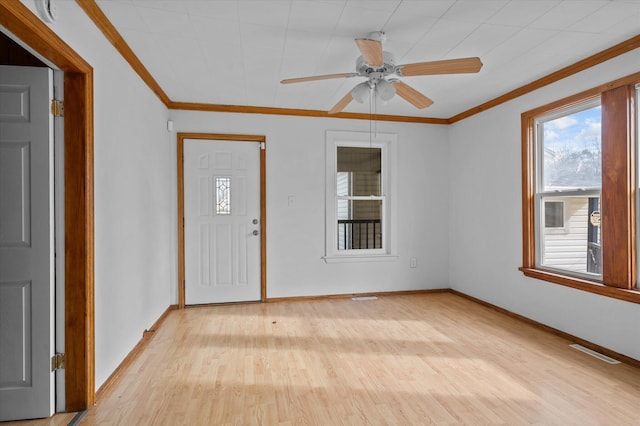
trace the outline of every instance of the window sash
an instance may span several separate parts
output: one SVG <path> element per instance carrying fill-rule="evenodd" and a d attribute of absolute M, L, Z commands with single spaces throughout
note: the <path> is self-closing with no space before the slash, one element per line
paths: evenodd
<path fill-rule="evenodd" d="M 386 222 L 386 208 L 385 197 L 384 195 L 376 196 L 341 196 L 335 195 L 335 211 L 336 215 L 335 217 L 336 239 L 334 249 L 341 254 L 353 254 L 357 255 L 368 254 L 384 254 L 385 252 L 386 233 L 387 229 Z M 340 249 L 340 244 L 338 240 L 339 231 L 338 202 L 341 201 L 378 201 L 382 202 L 380 214 L 381 213 L 380 223 L 381 231 L 381 248 L 349 249 L 348 248 Z M 384 179 L 384 165 L 382 168 L 382 175 Z"/>
<path fill-rule="evenodd" d="M 579 191 L 575 193 L 573 197 L 563 193 L 552 193 L 536 194 L 536 224 L 538 232 L 536 232 L 536 263 L 536 267 L 561 274 L 569 275 L 600 282 L 602 281 L 602 274 L 585 271 L 577 271 L 573 269 L 553 266 L 551 262 L 545 263 L 543 258 L 546 245 L 553 240 L 553 236 L 565 235 L 570 232 L 570 228 L 571 224 L 567 224 L 567 200 L 576 196 L 583 198 L 601 197 L 599 189 L 590 191 Z M 552 200 L 559 197 L 564 204 L 564 228 L 546 228 L 544 216 L 544 203 Z M 584 252 L 584 256 L 585 266 L 587 263 L 588 241 L 588 235 L 585 231 Z"/>
<path fill-rule="evenodd" d="M 566 194 L 573 191 L 594 190 L 600 190 L 601 187 L 574 187 L 574 189 L 561 189 L 553 191 L 544 191 L 545 186 L 544 181 L 545 176 L 544 163 L 544 124 L 555 120 L 564 117 L 594 108 L 601 105 L 601 100 L 599 96 L 555 111 L 551 113 L 540 116 L 535 119 L 535 126 L 536 130 L 535 139 L 535 149 L 536 153 L 535 160 L 536 193 L 541 193 L 562 192 Z"/>
<path fill-rule="evenodd" d="M 386 223 L 386 205 L 384 196 L 373 196 L 369 197 L 359 196 L 340 196 L 336 198 L 336 244 L 335 248 L 339 253 L 362 254 L 385 254 L 386 232 L 387 228 Z M 339 201 L 381 201 L 380 213 L 381 217 L 380 218 L 381 248 L 375 248 L 375 228 L 372 230 L 374 234 L 373 239 L 374 247 L 362 249 L 346 248 L 340 249 L 340 241 L 338 240 L 339 230 L 339 219 L 337 214 Z"/>

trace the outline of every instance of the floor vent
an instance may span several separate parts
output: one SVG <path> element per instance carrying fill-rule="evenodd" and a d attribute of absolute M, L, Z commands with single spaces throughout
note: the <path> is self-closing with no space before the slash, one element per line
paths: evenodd
<path fill-rule="evenodd" d="M 569 345 L 575 349 L 576 349 L 592 356 L 606 362 L 610 364 L 620 364 L 620 361 L 614 359 L 590 349 L 578 344 Z"/>
<path fill-rule="evenodd" d="M 359 296 L 357 297 L 352 297 L 352 300 L 355 301 L 361 301 L 372 300 L 376 300 L 379 298 L 375 296 Z"/>

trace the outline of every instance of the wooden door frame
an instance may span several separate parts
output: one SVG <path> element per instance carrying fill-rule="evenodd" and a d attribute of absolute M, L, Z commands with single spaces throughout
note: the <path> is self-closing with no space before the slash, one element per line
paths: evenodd
<path fill-rule="evenodd" d="M 65 226 L 65 395 L 67 411 L 82 411 L 95 403 L 94 285 L 94 215 L 93 92 L 93 68 L 25 6 L 17 0 L 0 0 L 0 25 L 28 46 L 41 57 L 64 72 L 65 123 L 64 128 L 65 222 L 72 226 Z"/>
<path fill-rule="evenodd" d="M 257 135 L 222 134 L 208 133 L 177 133 L 177 178 L 178 240 L 178 307 L 182 310 L 185 306 L 185 268 L 184 213 L 184 143 L 185 139 L 221 141 L 256 142 L 263 144 L 260 150 L 260 222 L 261 250 L 260 269 L 261 301 L 265 302 L 267 298 L 266 283 L 266 137 Z"/>

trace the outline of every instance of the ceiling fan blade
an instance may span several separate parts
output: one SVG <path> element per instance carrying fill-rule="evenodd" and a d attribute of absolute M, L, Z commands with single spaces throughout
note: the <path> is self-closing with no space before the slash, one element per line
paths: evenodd
<path fill-rule="evenodd" d="M 401 81 L 394 81 L 393 84 L 396 90 L 396 94 L 398 95 L 416 107 L 422 109 L 427 107 L 433 104 L 432 100 Z"/>
<path fill-rule="evenodd" d="M 397 66 L 397 71 L 400 75 L 407 76 L 432 75 L 441 74 L 474 73 L 478 73 L 483 65 L 480 59 L 476 57 L 472 57 L 468 58 L 464 58 L 407 64 Z"/>
<path fill-rule="evenodd" d="M 376 67 L 382 67 L 384 64 L 384 59 L 383 55 L 382 44 L 380 41 L 370 39 L 361 38 L 357 39 L 354 39 L 362 55 L 365 62 L 369 65 Z"/>
<path fill-rule="evenodd" d="M 341 112 L 353 99 L 353 97 L 350 90 L 345 96 L 328 111 L 329 114 L 335 114 Z"/>
<path fill-rule="evenodd" d="M 337 74 L 332 74 L 313 76 L 294 78 L 281 80 L 281 84 L 286 84 L 304 82 L 322 80 L 340 78 L 346 78 L 358 76 L 358 73 L 339 73 Z"/>

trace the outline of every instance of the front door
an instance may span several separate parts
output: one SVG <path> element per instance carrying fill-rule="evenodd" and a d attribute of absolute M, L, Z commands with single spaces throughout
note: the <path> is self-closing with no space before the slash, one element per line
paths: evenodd
<path fill-rule="evenodd" d="M 184 217 L 185 253 L 185 303 L 189 305 L 249 301 L 257 301 L 261 299 L 260 188 L 260 143 L 251 141 L 230 141 L 185 139 L 184 144 Z"/>
<path fill-rule="evenodd" d="M 0 66 L 0 421 L 51 416 L 54 410 L 54 375 L 51 371 L 51 358 L 54 346 L 53 295 L 54 288 L 53 259 L 53 167 L 52 118 L 49 107 L 52 96 L 52 71 L 47 68 L 17 67 Z"/>

